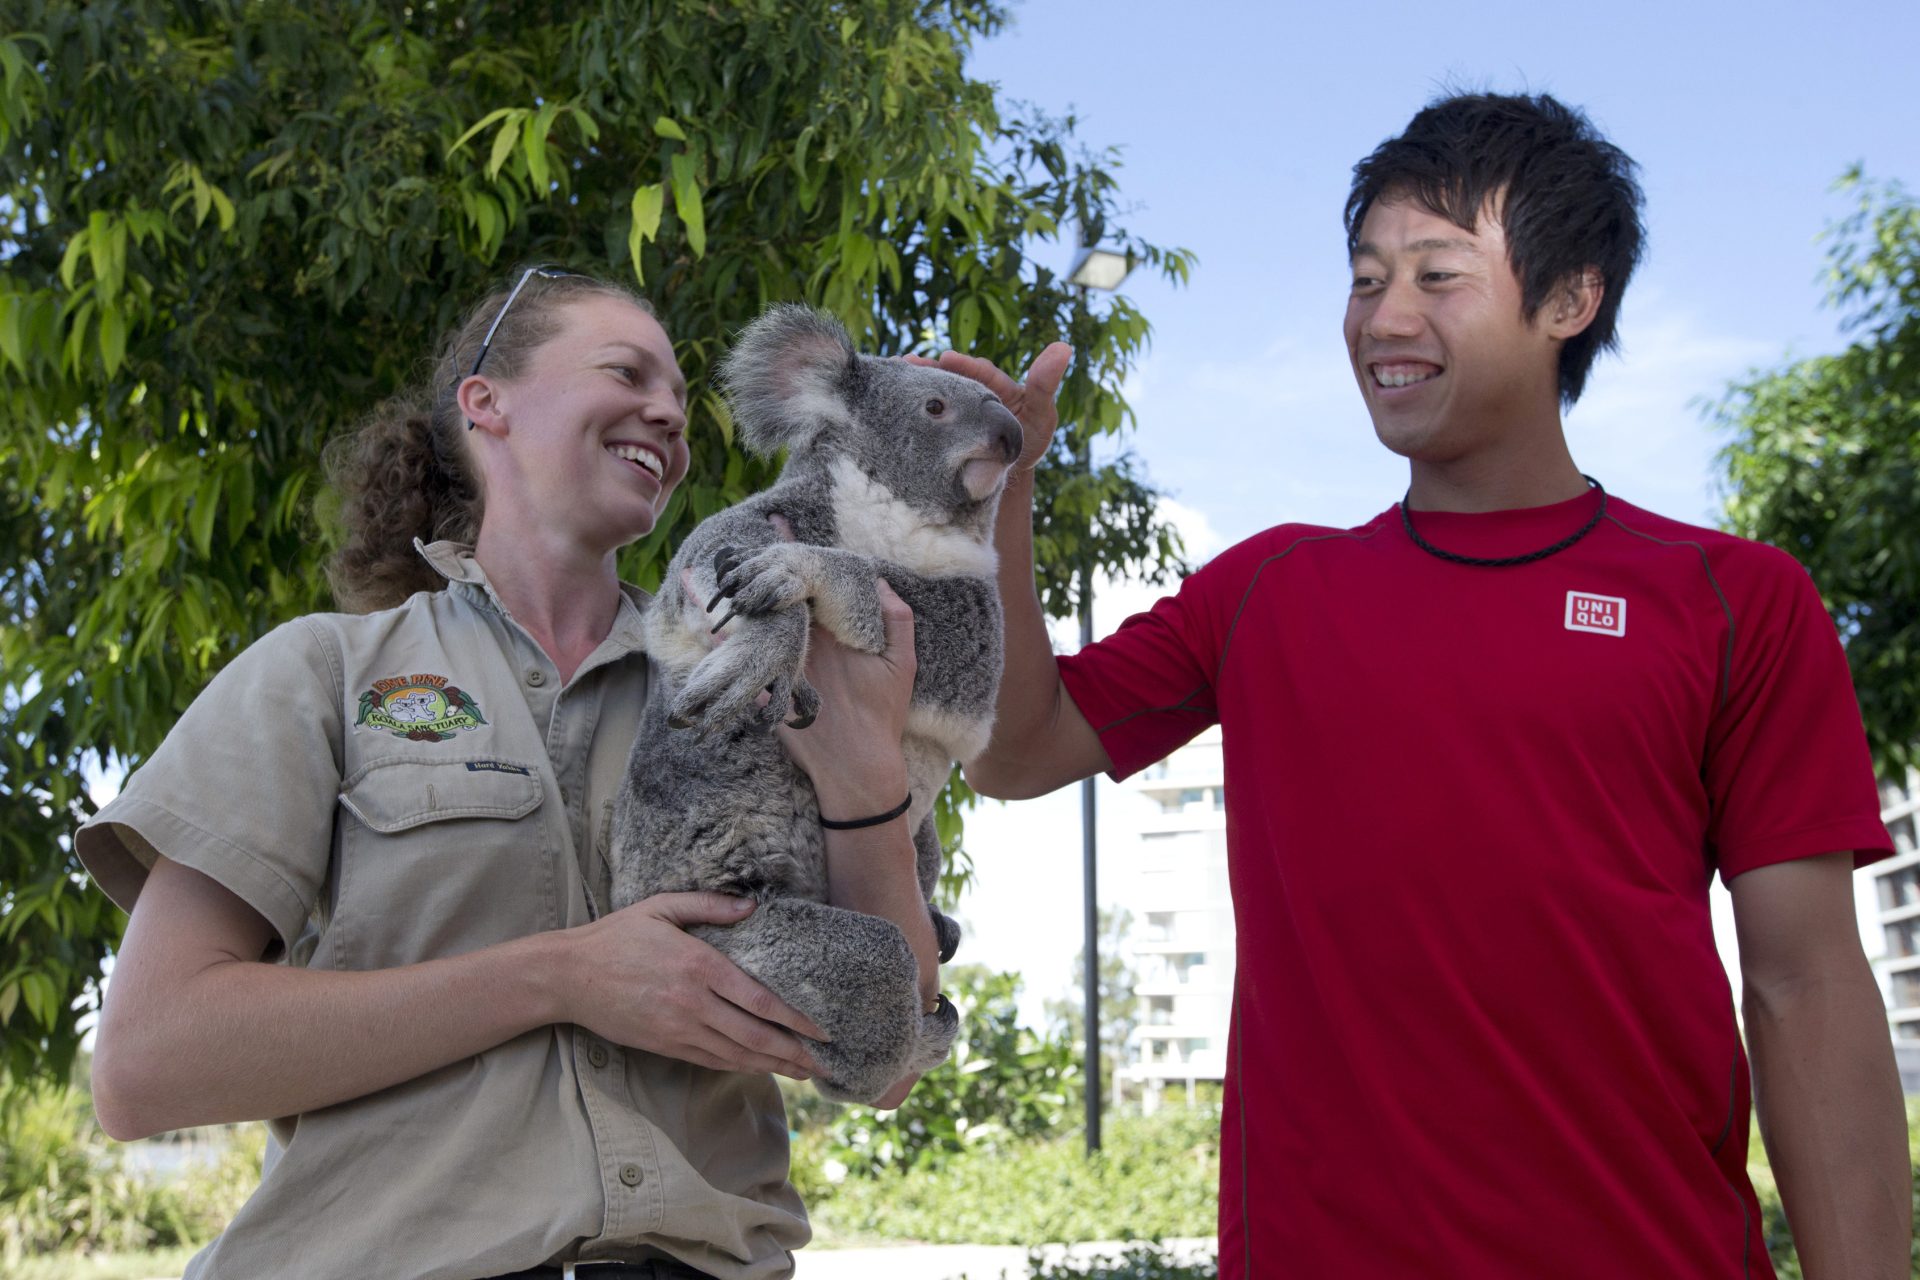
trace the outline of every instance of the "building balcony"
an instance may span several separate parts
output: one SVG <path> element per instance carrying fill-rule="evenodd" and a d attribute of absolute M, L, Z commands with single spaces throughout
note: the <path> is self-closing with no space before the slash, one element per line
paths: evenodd
<path fill-rule="evenodd" d="M 1173 1023 L 1137 1025 L 1131 1032 L 1130 1039 L 1135 1043 L 1153 1040 L 1206 1040 L 1223 1039 L 1227 1028 L 1221 1023 L 1210 1021 L 1178 1021 Z"/>
<path fill-rule="evenodd" d="M 1126 945 L 1137 956 L 1145 956 L 1171 954 L 1206 954 L 1218 952 L 1231 956 L 1232 952 L 1232 934 L 1223 939 L 1217 933 L 1203 935 L 1177 935 L 1161 938 L 1142 938 L 1130 940 Z"/>
<path fill-rule="evenodd" d="M 1186 1064 L 1158 1063 L 1127 1064 L 1118 1069 L 1118 1073 L 1124 1080 L 1153 1084 L 1181 1081 L 1224 1081 L 1224 1062 L 1213 1064 L 1190 1063 Z"/>
<path fill-rule="evenodd" d="M 1920 864 L 1920 849 L 1906 850 L 1899 848 L 1897 843 L 1895 856 L 1875 864 L 1868 870 L 1875 879 L 1883 878 L 1894 873 Z"/>
<path fill-rule="evenodd" d="M 1214 997 L 1230 996 L 1232 990 L 1232 983 L 1213 978 L 1203 980 L 1183 982 L 1171 979 L 1147 981 L 1137 979 L 1132 990 L 1137 998 L 1197 996 Z"/>
<path fill-rule="evenodd" d="M 1138 823 L 1138 831 L 1141 835 L 1201 833 L 1225 830 L 1225 811 L 1202 803 L 1196 803 L 1183 808 L 1149 813 L 1141 817 Z"/>

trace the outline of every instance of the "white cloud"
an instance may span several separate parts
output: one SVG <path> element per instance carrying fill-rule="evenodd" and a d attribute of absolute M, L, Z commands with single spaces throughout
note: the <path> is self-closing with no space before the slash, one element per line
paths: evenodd
<path fill-rule="evenodd" d="M 1711 523 L 1716 505 L 1716 455 L 1722 441 L 1703 415 L 1701 404 L 1717 398 L 1729 381 L 1782 358 L 1775 343 L 1713 331 L 1695 314 L 1655 294 L 1629 303 L 1622 313 L 1622 358 L 1603 357 L 1594 368 L 1586 394 L 1567 417 L 1568 439 L 1582 468 L 1635 504 L 1689 523 Z"/>

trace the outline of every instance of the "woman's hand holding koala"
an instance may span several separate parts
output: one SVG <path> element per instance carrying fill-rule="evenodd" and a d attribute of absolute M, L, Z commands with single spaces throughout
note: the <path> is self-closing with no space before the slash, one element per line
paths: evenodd
<path fill-rule="evenodd" d="M 566 1019 L 609 1041 L 718 1070 L 777 1073 L 804 1081 L 820 1071 L 794 1032 L 819 1040 L 829 1039 L 818 1025 L 780 1000 L 711 946 L 683 931 L 692 924 L 734 925 L 749 915 L 753 902 L 716 893 L 660 893 L 560 936 L 574 942 L 572 971 L 559 987 L 568 1005 Z"/>

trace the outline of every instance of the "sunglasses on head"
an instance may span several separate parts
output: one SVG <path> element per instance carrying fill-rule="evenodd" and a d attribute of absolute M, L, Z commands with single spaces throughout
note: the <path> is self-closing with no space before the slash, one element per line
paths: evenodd
<path fill-rule="evenodd" d="M 475 361 L 467 377 L 478 375 L 496 333 L 509 310 L 530 279 L 537 275 L 544 279 L 556 279 L 573 277 L 579 274 L 548 265 L 528 267 L 513 287 L 486 333 Z M 473 430 L 474 424 L 470 419 L 466 419 L 466 430 Z"/>

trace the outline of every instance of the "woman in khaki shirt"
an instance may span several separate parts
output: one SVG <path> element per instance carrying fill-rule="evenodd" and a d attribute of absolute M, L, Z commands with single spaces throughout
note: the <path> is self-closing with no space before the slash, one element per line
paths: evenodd
<path fill-rule="evenodd" d="M 668 894 L 607 912 L 610 809 L 648 685 L 637 590 L 617 581 L 614 552 L 650 532 L 688 466 L 686 388 L 667 335 L 638 296 L 587 277 L 534 268 L 481 302 L 445 342 L 428 386 L 381 411 L 329 455 L 351 536 L 329 570 L 346 612 L 295 619 L 246 650 L 210 685 L 125 790 L 77 835 L 79 853 L 102 887 L 131 914 L 97 1035 L 93 1085 L 101 1124 L 121 1140 L 194 1125 L 266 1118 L 274 1140 L 260 1190 L 188 1270 L 190 1280 L 247 1277 L 705 1276 L 749 1280 L 787 1276 L 808 1228 L 787 1174 L 785 1119 L 769 1071 L 805 1079 L 813 1065 L 797 1035 L 820 1031 L 682 927 L 740 919 L 752 905 L 710 894 Z M 781 732 L 832 814 L 882 813 L 905 788 L 899 744 L 913 677 L 912 615 L 889 592 L 889 651 L 878 658 L 819 644 L 810 671 L 824 710 L 805 733 Z M 907 934 L 932 992 L 936 950 L 903 820 L 827 835 L 833 901 L 895 920 Z"/>

